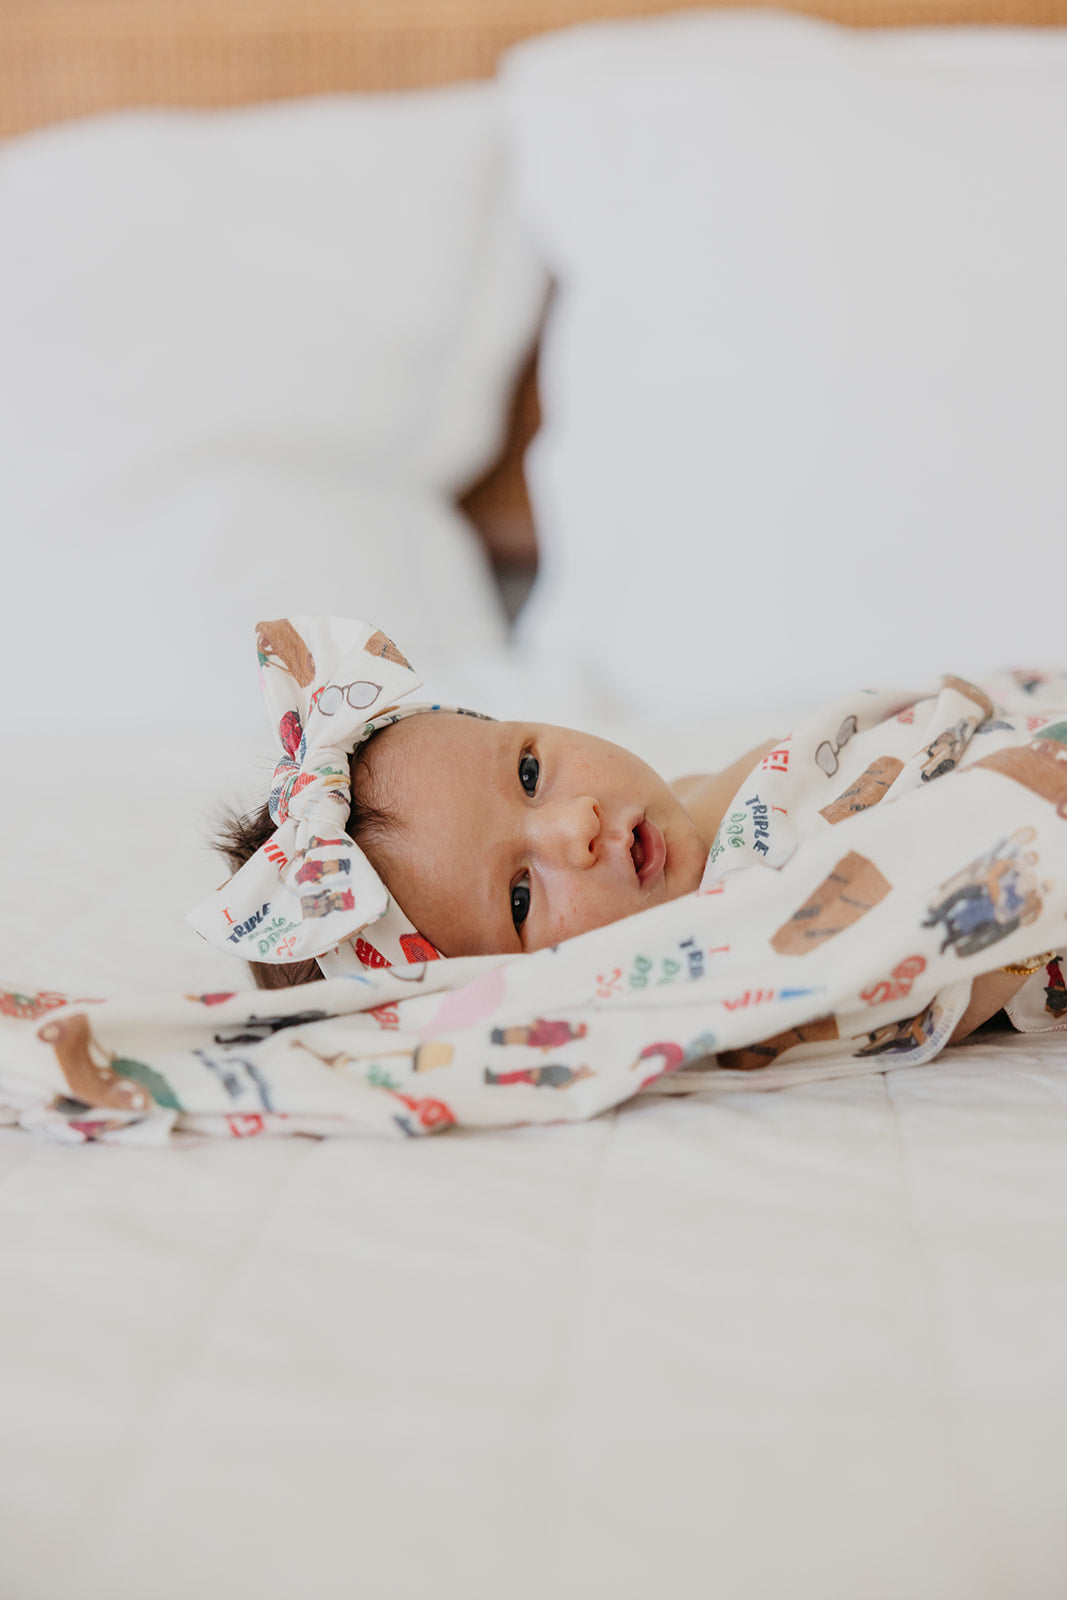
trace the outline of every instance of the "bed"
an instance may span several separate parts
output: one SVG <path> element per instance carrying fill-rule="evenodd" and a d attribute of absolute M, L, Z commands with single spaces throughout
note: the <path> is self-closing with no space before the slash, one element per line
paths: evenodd
<path fill-rule="evenodd" d="M 822 29 L 799 15 L 677 13 L 650 4 L 224 5 L 8 0 L 0 30 L 0 319 L 5 563 L 2 977 L 88 996 L 232 988 L 234 964 L 191 934 L 183 915 L 222 875 L 203 841 L 219 799 L 255 796 L 272 762 L 244 632 L 280 590 L 294 610 L 364 588 L 440 697 L 606 732 L 670 773 L 721 765 L 876 664 L 893 685 L 1056 657 L 1065 360 L 1063 187 L 1066 11 L 1062 4 L 827 6 Z M 588 1122 L 385 1141 L 177 1136 L 163 1150 L 51 1143 L 0 1127 L 0 1589 L 6 1600 L 264 1600 L 317 1596 L 789 1600 L 1059 1600 L 1064 1591 L 1067 1052 L 1059 1037 L 987 1030 L 925 1065 L 762 1092 L 644 1096 Z M 700 585 L 659 582 L 700 546 Z M 1009 518 L 1015 563 L 991 567 Z"/>

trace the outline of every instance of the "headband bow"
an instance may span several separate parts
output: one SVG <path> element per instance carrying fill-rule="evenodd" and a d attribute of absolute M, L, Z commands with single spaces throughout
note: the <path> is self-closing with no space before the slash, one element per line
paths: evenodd
<path fill-rule="evenodd" d="M 288 963 L 315 957 L 326 976 L 438 958 L 439 952 L 414 928 L 347 830 L 351 801 L 349 757 L 376 731 L 412 714 L 446 708 L 421 703 L 398 709 L 394 703 L 422 684 L 392 640 L 370 624 L 343 619 L 293 617 L 256 624 L 261 684 L 281 756 L 274 773 L 268 807 L 277 830 L 230 880 L 189 913 L 187 921 L 212 944 L 255 962 Z M 373 923 L 373 938 L 361 937 Z"/>

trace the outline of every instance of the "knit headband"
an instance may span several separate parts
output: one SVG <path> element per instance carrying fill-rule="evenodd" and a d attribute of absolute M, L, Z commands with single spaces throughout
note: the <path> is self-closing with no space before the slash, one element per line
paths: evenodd
<path fill-rule="evenodd" d="M 357 844 L 346 833 L 352 801 L 349 760 L 354 750 L 380 729 L 415 713 L 455 709 L 420 703 L 398 709 L 394 703 L 422 685 L 406 659 L 383 632 L 366 623 L 344 619 L 293 617 L 256 624 L 261 685 L 281 756 L 274 773 L 268 805 L 276 831 L 223 886 L 190 912 L 187 919 L 208 942 L 248 960 L 282 964 L 314 957 L 327 977 L 438 958 L 439 952 L 410 922 Z"/>

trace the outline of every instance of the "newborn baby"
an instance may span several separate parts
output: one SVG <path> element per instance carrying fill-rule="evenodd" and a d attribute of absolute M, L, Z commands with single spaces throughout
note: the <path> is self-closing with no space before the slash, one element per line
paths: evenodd
<path fill-rule="evenodd" d="M 363 848 L 409 916 L 443 956 L 533 951 L 696 890 L 729 798 L 770 745 L 751 752 L 726 773 L 702 781 L 687 804 L 639 757 L 603 739 L 556 726 L 485 720 L 445 712 L 407 719 L 375 735 L 355 771 L 353 793 L 388 821 L 379 823 Z"/>
<path fill-rule="evenodd" d="M 728 809 L 751 774 L 778 748 L 775 740 L 759 746 L 717 775 L 691 775 L 669 786 L 639 757 L 600 738 L 553 726 L 497 721 L 455 708 L 392 705 L 419 682 L 387 636 L 365 624 L 302 618 L 259 624 L 257 638 L 266 696 L 283 750 L 269 804 L 248 818 L 233 818 L 217 842 L 237 875 L 189 918 L 204 935 L 247 957 L 258 985 L 271 989 L 365 968 L 448 957 L 530 952 L 698 890 Z M 1005 1004 L 1027 975 L 997 972 L 975 978 L 970 1004 L 951 1038 L 958 1041 Z"/>

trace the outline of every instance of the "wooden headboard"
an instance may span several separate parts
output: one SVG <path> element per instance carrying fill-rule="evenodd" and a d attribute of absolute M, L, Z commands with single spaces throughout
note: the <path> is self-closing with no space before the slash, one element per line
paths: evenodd
<path fill-rule="evenodd" d="M 0 138 L 71 117 L 135 106 L 217 107 L 317 93 L 421 87 L 492 75 L 501 52 L 524 37 L 577 22 L 698 8 L 685 0 L 0 0 Z M 498 465 L 463 501 L 499 566 L 531 569 L 536 560 L 535 536 L 522 474 L 522 456 L 539 420 L 533 362 L 518 387 L 508 444 Z M 1067 25 L 1066 0 L 781 0 L 778 6 L 854 26 L 902 26 L 959 24 Z"/>

